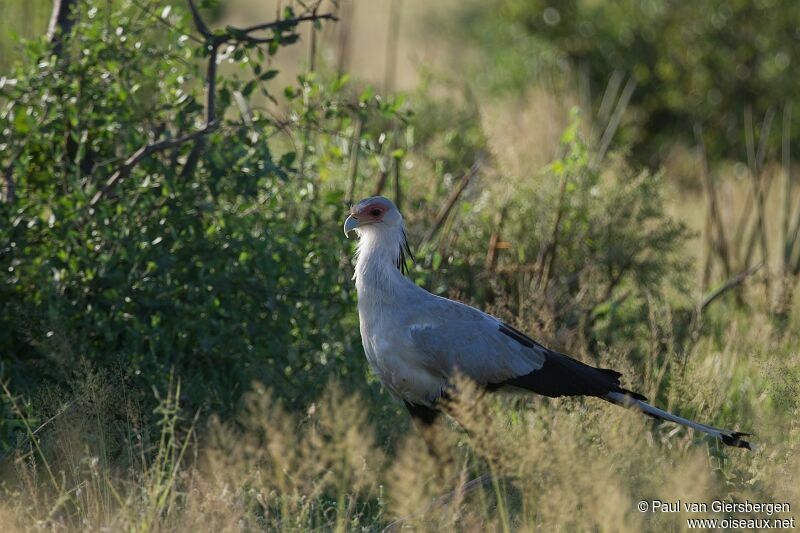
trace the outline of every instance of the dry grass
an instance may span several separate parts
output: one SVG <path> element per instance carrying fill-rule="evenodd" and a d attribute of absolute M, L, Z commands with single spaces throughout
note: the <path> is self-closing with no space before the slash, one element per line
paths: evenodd
<path fill-rule="evenodd" d="M 81 399 L 79 408 L 64 412 L 20 449 L 18 456 L 0 462 L 0 523 L 5 531 L 282 531 L 378 529 L 397 520 L 415 530 L 673 531 L 685 529 L 687 514 L 640 513 L 635 506 L 642 500 L 710 502 L 716 498 L 799 504 L 800 388 L 797 316 L 785 332 L 776 332 L 764 311 L 769 306 L 756 304 L 747 315 L 728 310 L 726 329 L 698 340 L 685 362 L 674 353 L 653 352 L 644 369 L 626 369 L 626 376 L 643 376 L 636 385 L 671 409 L 705 422 L 754 432 L 755 452 L 726 448 L 668 424 L 660 424 L 597 400 L 551 400 L 506 396 L 484 397 L 467 383 L 459 383 L 460 394 L 450 407 L 460 426 L 450 422 L 440 429 L 445 461 L 434 459 L 415 430 L 402 437 L 392 450 L 374 437 L 376 423 L 367 419 L 359 397 L 347 394 L 348 385 L 335 383 L 304 413 L 288 413 L 260 386 L 254 387 L 239 420 L 199 427 L 181 415 L 177 386 L 162 400 L 160 434 L 147 435 L 136 407 L 101 383 L 89 381 L 91 401 Z M 485 185 L 492 205 L 499 205 L 554 155 L 572 98 L 533 88 L 522 102 L 484 100 L 481 119 L 500 178 Z M 359 27 L 352 64 L 354 72 L 380 84 L 383 69 L 363 43 L 379 40 L 383 26 L 368 23 L 386 13 L 388 0 L 375 5 L 358 2 Z M 702 191 L 675 186 L 671 211 L 701 233 L 705 215 Z M 412 26 L 403 30 L 399 87 L 414 87 L 413 57 L 432 57 L 427 40 L 414 45 Z M 720 183 L 726 221 L 743 205 L 748 183 L 732 173 Z M 691 150 L 677 153 L 667 172 L 673 183 L 698 179 Z M 469 478 L 490 472 L 494 482 L 465 494 L 457 491 Z M 778 187 L 773 186 L 767 198 L 767 212 L 778 212 Z M 701 238 L 692 240 L 686 254 L 702 257 Z M 262 20 L 262 14 L 230 10 L 245 20 Z M 284 56 L 286 63 L 298 64 L 305 53 L 298 47 L 298 56 Z M 661 379 L 660 364 L 669 366 L 669 379 Z M 611 366 L 619 363 L 613 354 L 603 354 Z M 750 288 L 755 302 L 760 291 Z M 769 220 L 771 236 L 778 232 Z"/>
<path fill-rule="evenodd" d="M 798 380 L 792 374 L 799 364 L 795 341 L 776 341 L 768 324 L 745 317 L 731 323 L 722 347 L 707 339 L 699 342 L 683 372 L 673 370 L 674 379 L 660 390 L 672 409 L 706 421 L 754 431 L 755 452 L 726 448 L 668 424 L 657 425 L 643 417 L 594 399 L 553 401 L 508 395 L 486 396 L 465 380 L 458 383 L 459 394 L 447 407 L 460 426 L 448 421 L 441 429 L 443 457 L 435 461 L 416 432 L 410 432 L 389 455 L 374 438 L 374 426 L 366 417 L 360 397 L 349 395 L 335 382 L 304 414 L 289 414 L 258 385 L 248 397 L 241 419 L 230 423 L 211 422 L 198 439 L 192 421 L 178 417 L 177 390 L 163 399 L 161 411 L 163 434 L 122 444 L 113 442 L 114 429 L 81 410 L 65 413 L 35 439 L 35 446 L 6 468 L 0 515 L 7 531 L 160 531 L 347 530 L 382 527 L 398 519 L 417 530 L 542 530 L 657 531 L 685 529 L 685 518 L 707 515 L 640 513 L 635 506 L 641 500 L 710 502 L 716 499 L 798 502 Z M 456 490 L 471 477 L 491 472 L 494 481 L 463 495 Z M 135 412 L 129 409 L 128 422 L 135 427 Z M 122 456 L 104 455 L 104 451 L 123 450 Z M 92 405 L 104 403 L 98 395 Z"/>

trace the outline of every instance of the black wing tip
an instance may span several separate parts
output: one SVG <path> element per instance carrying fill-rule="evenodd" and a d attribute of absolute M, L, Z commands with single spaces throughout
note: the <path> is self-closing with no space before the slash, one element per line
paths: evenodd
<path fill-rule="evenodd" d="M 729 433 L 723 433 L 720 437 L 723 443 L 729 446 L 747 449 L 752 451 L 752 447 L 750 443 L 741 437 L 750 437 L 752 434 L 741 432 L 731 432 Z"/>
<path fill-rule="evenodd" d="M 513 339 L 524 346 L 528 348 L 533 348 L 538 345 L 534 340 L 520 331 L 506 323 L 502 322 L 498 328 L 500 332 L 504 334 Z"/>
<path fill-rule="evenodd" d="M 547 354 L 552 354 L 551 357 L 562 357 L 574 362 L 578 367 L 578 369 L 584 368 L 598 372 L 610 380 L 607 391 L 593 391 L 589 389 L 582 392 L 568 393 L 561 394 L 555 391 L 538 390 L 535 388 L 529 388 L 534 392 L 548 396 L 575 395 L 592 395 L 602 397 L 609 392 L 618 392 L 624 394 L 634 400 L 638 400 L 646 402 L 647 398 L 642 394 L 625 389 L 619 386 L 619 381 L 623 374 L 613 369 L 593 367 L 548 349 L 538 343 L 528 336 L 512 326 L 503 321 L 498 328 L 500 332 L 508 336 L 527 348 L 533 348 L 537 347 L 545 350 Z M 518 377 L 499 384 L 492 384 L 490 391 L 500 387 L 504 384 L 520 384 L 520 379 L 526 376 L 518 376 Z M 536 371 L 529 375 L 533 375 Z"/>
<path fill-rule="evenodd" d="M 613 369 L 603 368 L 598 368 L 596 369 L 614 378 L 618 378 L 622 377 L 622 373 Z"/>

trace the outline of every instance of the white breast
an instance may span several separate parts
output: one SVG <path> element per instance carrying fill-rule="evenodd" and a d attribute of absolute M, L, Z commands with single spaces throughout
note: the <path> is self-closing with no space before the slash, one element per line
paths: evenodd
<path fill-rule="evenodd" d="M 418 404 L 430 405 L 438 398 L 446 381 L 444 377 L 433 372 L 424 366 L 424 358 L 415 348 L 405 318 L 400 313 L 384 308 L 377 312 L 373 309 L 364 313 L 363 304 L 359 301 L 360 329 L 366 356 L 373 370 L 385 387 L 399 399 Z"/>

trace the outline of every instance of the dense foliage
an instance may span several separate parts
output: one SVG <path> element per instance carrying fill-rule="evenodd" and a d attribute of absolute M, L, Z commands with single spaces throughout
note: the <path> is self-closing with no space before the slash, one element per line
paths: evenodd
<path fill-rule="evenodd" d="M 5 378 L 12 377 L 17 387 L 35 387 L 45 378 L 64 383 L 82 358 L 99 368 L 118 368 L 149 396 L 150 384 L 162 388 L 172 370 L 184 380 L 184 393 L 195 402 L 229 410 L 254 379 L 266 383 L 292 404 L 303 405 L 335 369 L 338 375 L 362 371 L 363 359 L 350 356 L 357 341 L 338 231 L 342 196 L 318 194 L 315 176 L 299 169 L 294 146 L 276 139 L 283 126 L 248 103 L 257 87 L 269 95 L 276 71 L 261 66 L 280 48 L 235 43 L 222 50 L 221 66 L 248 67 L 249 74 L 220 75 L 215 106 L 220 125 L 206 135 L 146 157 L 111 189 L 105 189 L 108 177 L 142 146 L 165 139 L 174 139 L 203 127 L 206 111 L 203 101 L 204 68 L 208 52 L 191 27 L 188 12 L 145 13 L 135 5 L 111 11 L 88 2 L 63 57 L 51 55 L 43 41 L 31 41 L 15 74 L 17 85 L 4 87 L 2 152 L 15 182 L 15 199 L 1 205 L 2 277 L 0 344 Z M 307 99 L 293 99 L 307 127 L 316 119 Z M 322 113 L 347 119 L 349 110 L 329 102 Z M 303 79 L 286 93 L 310 94 L 311 83 Z M 95 194 L 109 190 L 95 205 Z"/>
<path fill-rule="evenodd" d="M 796 96 L 800 91 L 794 69 L 800 60 L 800 35 L 797 31 L 800 9 L 791 0 L 743 1 L 705 0 L 697 3 L 666 0 L 628 0 L 619 2 L 523 0 L 499 0 L 494 14 L 478 25 L 477 36 L 485 39 L 488 32 L 502 46 L 486 50 L 509 69 L 497 69 L 506 74 L 492 80 L 499 87 L 525 86 L 533 76 L 541 77 L 543 64 L 560 70 L 572 66 L 579 76 L 585 76 L 594 109 L 598 109 L 615 77 L 629 77 L 636 85 L 631 102 L 636 111 L 628 115 L 628 128 L 623 130 L 625 140 L 636 145 L 640 154 L 659 162 L 676 138 L 694 145 L 693 128 L 697 123 L 705 128 L 710 151 L 714 156 L 740 160 L 745 153 L 745 113 L 751 113 L 757 125 L 768 111 L 782 113 L 785 105 L 797 107 Z M 791 131 L 795 146 L 800 136 L 797 120 Z M 773 139 L 780 139 L 780 128 L 773 128 Z"/>
<path fill-rule="evenodd" d="M 481 122 L 482 106 L 466 92 L 463 106 L 453 106 L 433 77 L 414 96 L 417 114 L 406 113 L 402 98 L 387 98 L 368 88 L 356 92 L 345 76 L 308 72 L 279 90 L 271 57 L 298 38 L 291 25 L 280 28 L 269 43 L 249 41 L 230 28 L 205 35 L 194 28 L 188 10 L 145 11 L 136 2 L 111 12 L 89 2 L 61 56 L 52 55 L 47 42 L 31 40 L 15 74 L 17 84 L 4 87 L 4 162 L 14 180 L 13 198 L 2 204 L 2 341 L 3 372 L 17 392 L 33 393 L 44 381 L 72 388 L 76 375 L 88 369 L 104 372 L 145 399 L 178 376 L 187 408 L 231 414 L 253 382 L 264 383 L 289 407 L 305 407 L 332 374 L 360 389 L 369 379 L 360 347 L 346 250 L 338 231 L 345 197 L 373 195 L 376 186 L 401 197 L 413 244 L 421 244 L 413 278 L 435 292 L 456 294 L 539 333 L 558 346 L 599 357 L 599 347 L 620 343 L 638 360 L 644 347 L 637 337 L 648 324 L 648 302 L 683 284 L 677 275 L 685 261 L 675 253 L 685 231 L 664 213 L 659 177 L 632 169 L 617 155 L 607 163 L 587 146 L 576 115 L 563 138 L 562 156 L 546 167 L 510 177 L 520 192 L 514 199 L 469 187 L 437 233 L 431 235 L 431 222 L 472 162 L 485 180 L 504 176 Z M 501 211 L 508 214 L 501 233 L 513 248 L 499 251 L 494 264 L 485 264 L 486 247 Z M 149 154 L 129 167 L 126 160 L 142 148 L 198 132 L 202 134 Z M 220 72 L 214 75 L 215 102 L 208 98 L 208 61 L 217 39 Z M 376 412 L 398 412 L 393 403 L 371 403 Z"/>

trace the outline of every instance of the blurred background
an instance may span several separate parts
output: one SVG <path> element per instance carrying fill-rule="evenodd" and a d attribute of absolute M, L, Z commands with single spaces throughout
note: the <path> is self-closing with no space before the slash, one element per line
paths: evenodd
<path fill-rule="evenodd" d="M 800 207 L 795 159 L 800 150 L 800 7 L 787 0 L 722 1 L 472 0 L 197 0 L 195 14 L 187 1 L 169 0 L 0 0 L 0 384 L 0 488 L 9 497 L 0 506 L 0 522 L 28 529 L 371 529 L 401 521 L 421 529 L 503 529 L 682 530 L 688 515 L 655 516 L 635 511 L 640 499 L 797 501 L 800 381 L 797 288 L 800 271 Z M 395 200 L 404 215 L 416 261 L 408 263 L 412 279 L 429 290 L 486 309 L 561 352 L 624 371 L 626 386 L 691 419 L 753 432 L 760 448 L 749 455 L 587 400 L 498 397 L 458 406 L 470 433 L 451 424 L 442 439 L 446 463 L 433 462 L 402 409 L 374 380 L 361 349 L 351 266 L 352 244 L 340 235 L 348 205 L 377 193 Z M 435 499 L 484 471 L 496 473 L 494 482 L 441 508 Z M 60 3 L 68 7 L 53 27 L 50 16 Z"/>

